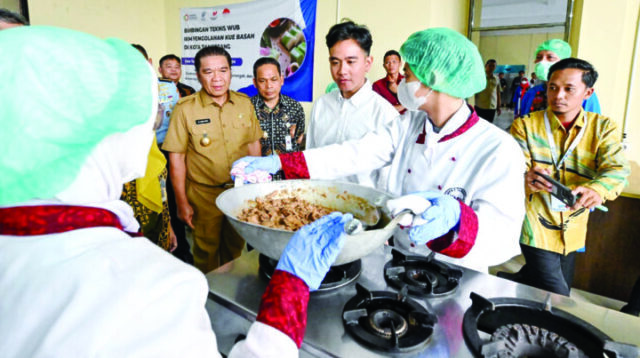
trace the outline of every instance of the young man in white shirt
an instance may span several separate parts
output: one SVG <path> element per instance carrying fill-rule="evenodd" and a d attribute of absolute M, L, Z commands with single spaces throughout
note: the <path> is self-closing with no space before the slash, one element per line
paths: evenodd
<path fill-rule="evenodd" d="M 339 91 L 333 91 L 326 94 L 317 100 L 313 107 L 307 135 L 307 148 L 314 148 L 361 138 L 366 134 L 397 118 L 398 114 L 391 104 L 372 90 L 372 84 L 367 80 L 366 75 L 370 70 L 373 60 L 370 54 L 372 43 L 371 34 L 367 28 L 349 21 L 334 25 L 326 36 L 326 43 L 329 50 L 330 69 L 333 79 L 338 86 Z M 373 187 L 384 181 L 386 168 L 379 170 L 361 173 L 341 179 Z"/>

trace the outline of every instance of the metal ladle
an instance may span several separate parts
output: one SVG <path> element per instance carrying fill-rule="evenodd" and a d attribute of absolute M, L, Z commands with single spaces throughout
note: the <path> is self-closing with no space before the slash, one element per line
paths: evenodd
<path fill-rule="evenodd" d="M 360 220 L 354 217 L 353 219 L 347 222 L 344 226 L 345 232 L 349 235 L 356 235 L 364 231 L 365 226 L 363 224 Z M 394 226 L 398 224 L 406 215 L 415 215 L 411 209 L 404 209 L 397 214 L 391 221 L 387 226 Z"/>

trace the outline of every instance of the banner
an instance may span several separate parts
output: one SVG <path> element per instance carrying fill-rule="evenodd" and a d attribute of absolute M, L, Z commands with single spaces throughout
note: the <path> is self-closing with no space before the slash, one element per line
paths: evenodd
<path fill-rule="evenodd" d="M 230 88 L 245 93 L 250 96 L 258 94 L 253 82 L 253 63 L 261 57 L 273 57 L 279 61 L 285 82 L 281 92 L 299 101 L 312 101 L 313 69 L 315 34 L 316 0 L 260 0 L 251 2 L 213 7 L 183 8 L 181 12 L 183 82 L 197 89 L 201 87 L 197 79 L 194 63 L 194 57 L 200 48 L 215 45 L 225 48 L 232 57 L 232 77 Z"/>

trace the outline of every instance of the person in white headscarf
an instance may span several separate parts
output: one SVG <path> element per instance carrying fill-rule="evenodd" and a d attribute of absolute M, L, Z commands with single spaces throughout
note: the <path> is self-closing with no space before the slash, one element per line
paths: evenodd
<path fill-rule="evenodd" d="M 65 29 L 35 26 L 0 32 L 0 49 L 11 56 L 0 56 L 3 80 L 0 84 L 0 263 L 0 356 L 9 357 L 219 357 L 216 341 L 205 306 L 208 290 L 206 279 L 198 270 L 183 263 L 144 238 L 130 236 L 140 228 L 129 206 L 119 199 L 123 183 L 144 175 L 157 111 L 157 83 L 154 72 L 134 48 L 124 41 L 113 39 L 101 40 L 93 36 Z M 265 293 L 256 323 L 252 325 L 246 340 L 235 345 L 230 357 L 271 356 L 296 356 L 304 334 L 309 290 L 315 290 L 340 251 L 344 238 L 344 222 L 351 216 L 334 213 L 298 231 L 290 242 Z"/>

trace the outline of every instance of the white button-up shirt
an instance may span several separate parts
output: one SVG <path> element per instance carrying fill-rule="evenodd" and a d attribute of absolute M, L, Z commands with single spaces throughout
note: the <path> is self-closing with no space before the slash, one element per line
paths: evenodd
<path fill-rule="evenodd" d="M 345 99 L 339 90 L 328 93 L 317 100 L 313 107 L 307 134 L 307 149 L 315 148 L 343 142 L 354 139 L 359 139 L 378 128 L 383 127 L 400 116 L 389 102 L 372 90 L 372 84 L 367 80 L 363 86 L 350 99 Z M 369 170 L 346 177 L 340 179 L 376 188 L 381 181 L 386 181 L 387 167 L 380 170 Z"/>

